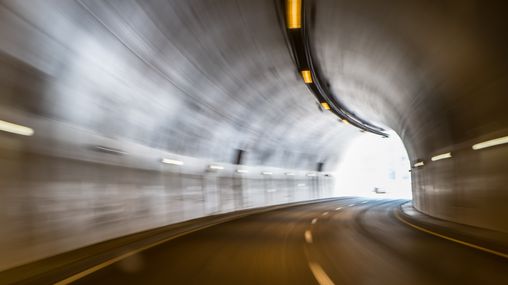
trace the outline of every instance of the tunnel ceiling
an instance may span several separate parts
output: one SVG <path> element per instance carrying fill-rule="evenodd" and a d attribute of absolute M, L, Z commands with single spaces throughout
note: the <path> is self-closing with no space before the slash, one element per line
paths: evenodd
<path fill-rule="evenodd" d="M 325 162 L 325 168 L 332 169 L 348 142 L 361 133 L 355 128 L 339 123 L 337 117 L 321 109 L 298 73 L 287 43 L 280 13 L 276 1 L 29 1 L 0 1 L 0 46 L 2 105 L 38 117 L 49 118 L 88 129 L 103 136 L 119 140 L 131 140 L 152 147 L 176 153 L 231 163 L 238 148 L 247 151 L 247 164 L 279 166 L 291 168 L 314 169 L 319 162 Z M 336 98 L 353 112 L 373 123 L 391 127 L 401 135 L 414 158 L 506 127 L 507 61 L 507 26 L 498 13 L 500 7 L 486 2 L 462 1 L 427 2 L 423 1 L 390 1 L 309 1 L 305 3 L 308 7 L 310 44 L 317 67 Z"/>
<path fill-rule="evenodd" d="M 104 136 L 120 140 L 131 140 L 179 154 L 211 159 L 220 162 L 232 162 L 236 149 L 246 150 L 246 164 L 279 166 L 293 168 L 314 169 L 319 162 L 332 169 L 346 143 L 360 132 L 356 129 L 340 124 L 334 116 L 322 112 L 295 70 L 273 1 L 80 1 L 1 1 L 0 20 L 2 75 L 2 104 L 39 116 L 47 117 L 90 129 Z"/>
<path fill-rule="evenodd" d="M 321 73 L 329 83 L 334 94 L 350 108 L 373 122 L 387 125 L 397 131 L 406 143 L 413 158 L 424 158 L 438 151 L 454 151 L 453 147 L 470 140 L 500 133 L 506 133 L 508 97 L 508 79 L 506 71 L 508 67 L 508 28 L 504 15 L 508 8 L 506 2 L 500 1 L 343 1 L 325 0 L 321 1 L 309 1 L 307 14 L 311 15 L 310 36 L 315 59 L 319 65 Z"/>

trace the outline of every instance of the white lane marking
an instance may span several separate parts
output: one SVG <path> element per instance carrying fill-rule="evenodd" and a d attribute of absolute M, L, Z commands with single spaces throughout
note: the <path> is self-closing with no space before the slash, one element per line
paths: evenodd
<path fill-rule="evenodd" d="M 355 204 L 350 204 L 349 207 L 351 207 L 355 206 Z"/>
<path fill-rule="evenodd" d="M 367 202 L 367 201 L 363 201 L 362 204 L 368 203 Z"/>
<path fill-rule="evenodd" d="M 329 211 L 325 212 L 321 215 L 325 216 L 328 215 L 329 212 L 327 212 Z"/>
<path fill-rule="evenodd" d="M 310 231 L 311 230 L 306 230 L 304 234 L 306 242 L 308 243 L 312 243 L 313 242 L 312 239 L 312 235 Z"/>
<path fill-rule="evenodd" d="M 314 262 L 308 262 L 309 266 L 314 276 L 320 285 L 334 285 L 333 281 L 330 278 L 323 269 L 320 265 Z"/>
<path fill-rule="evenodd" d="M 317 218 L 314 218 L 311 223 L 314 224 L 317 222 Z"/>
<path fill-rule="evenodd" d="M 343 207 L 339 207 L 334 210 L 338 211 L 342 209 L 342 208 Z"/>

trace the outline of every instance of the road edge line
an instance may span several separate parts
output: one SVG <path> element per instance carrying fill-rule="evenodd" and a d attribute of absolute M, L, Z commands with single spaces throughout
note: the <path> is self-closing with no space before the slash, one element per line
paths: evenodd
<path fill-rule="evenodd" d="M 508 254 L 500 252 L 480 246 L 478 245 L 463 241 L 437 233 L 419 226 L 412 223 L 408 221 L 401 217 L 400 213 L 400 209 L 396 210 L 395 211 L 395 216 L 398 220 L 407 225 L 413 228 L 431 235 L 444 239 L 472 248 L 498 256 L 504 258 L 508 259 Z"/>

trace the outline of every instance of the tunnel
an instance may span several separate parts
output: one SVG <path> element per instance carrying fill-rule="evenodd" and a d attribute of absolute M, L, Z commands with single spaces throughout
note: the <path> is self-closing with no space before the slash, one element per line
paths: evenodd
<path fill-rule="evenodd" d="M 345 0 L 34 0 L 30 1 L 0 0 L 0 234 L 0 284 L 456 284 L 505 284 L 508 280 L 508 52 L 508 5 L 505 1 Z M 380 193 L 371 199 L 354 196 L 337 197 L 342 190 L 336 187 L 346 178 L 335 172 L 344 162 L 349 149 L 363 136 L 380 143 L 400 136 L 408 158 L 407 173 L 411 181 L 411 199 L 388 199 Z M 375 153 L 381 150 L 366 147 L 365 152 Z"/>

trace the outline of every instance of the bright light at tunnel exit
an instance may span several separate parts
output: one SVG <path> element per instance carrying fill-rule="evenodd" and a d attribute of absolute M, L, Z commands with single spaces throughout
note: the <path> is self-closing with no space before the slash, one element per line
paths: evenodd
<path fill-rule="evenodd" d="M 355 139 L 346 151 L 342 161 L 337 170 L 335 194 L 338 196 L 359 196 L 377 198 L 398 198 L 411 199 L 411 176 L 409 171 L 410 165 L 407 152 L 399 136 L 394 132 L 389 132 L 390 137 L 385 139 L 371 134 L 365 134 Z"/>

